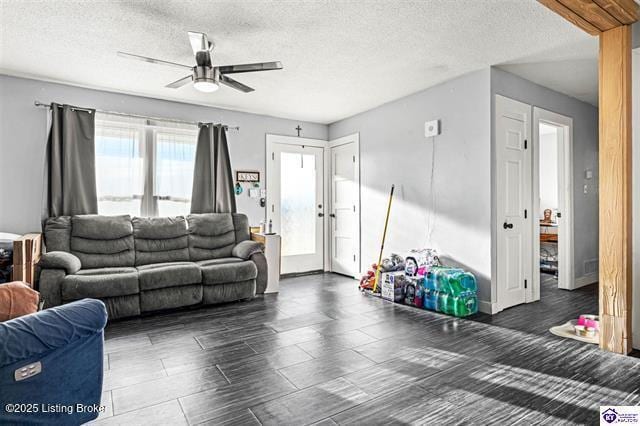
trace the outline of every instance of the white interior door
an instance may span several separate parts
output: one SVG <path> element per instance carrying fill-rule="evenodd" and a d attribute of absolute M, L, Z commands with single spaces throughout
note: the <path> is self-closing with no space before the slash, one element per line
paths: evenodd
<path fill-rule="evenodd" d="M 532 158 L 529 143 L 531 139 L 531 106 L 500 96 L 496 96 L 495 109 L 496 123 L 495 123 L 497 202 L 496 216 L 497 248 L 497 302 L 499 310 L 526 302 L 528 297 L 528 284 L 532 282 L 532 219 L 534 215 L 531 208 L 532 200 Z"/>
<path fill-rule="evenodd" d="M 357 140 L 347 137 L 340 140 L 330 142 L 331 198 L 330 213 L 331 271 L 354 277 L 359 273 L 359 253 L 360 249 L 359 226 L 359 168 Z"/>
<path fill-rule="evenodd" d="M 272 167 L 268 167 L 268 212 L 267 217 L 273 221 L 274 231 L 281 235 L 281 274 L 305 272 L 323 269 L 323 224 L 324 220 L 323 197 L 323 148 L 311 146 L 273 143 L 271 154 Z"/>

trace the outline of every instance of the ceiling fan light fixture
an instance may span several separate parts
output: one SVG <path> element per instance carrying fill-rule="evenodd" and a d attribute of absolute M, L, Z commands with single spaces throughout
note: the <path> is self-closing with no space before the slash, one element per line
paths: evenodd
<path fill-rule="evenodd" d="M 219 89 L 219 85 L 213 80 L 206 80 L 202 79 L 204 80 L 197 80 L 194 82 L 194 86 L 197 90 L 205 93 L 209 93 L 214 92 Z"/>

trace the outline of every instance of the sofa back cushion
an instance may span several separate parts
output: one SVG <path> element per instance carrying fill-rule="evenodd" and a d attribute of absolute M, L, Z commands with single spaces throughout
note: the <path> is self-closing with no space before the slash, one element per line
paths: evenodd
<path fill-rule="evenodd" d="M 217 258 L 230 257 L 233 247 L 236 243 L 236 234 L 232 214 L 228 213 L 207 213 L 203 214 L 192 214 L 187 217 L 189 232 L 189 252 L 191 261 L 197 261 Z"/>
<path fill-rule="evenodd" d="M 135 265 L 141 265 L 169 262 L 185 261 L 189 261 L 189 247 L 187 223 L 184 217 L 180 216 L 176 217 L 134 217 L 132 220 L 135 244 Z"/>
<path fill-rule="evenodd" d="M 70 246 L 71 252 L 79 258 L 82 264 L 82 269 L 125 266 L 134 266 L 135 260 L 134 240 L 131 219 L 129 215 L 115 216 L 89 215 L 80 215 L 71 217 L 71 233 Z"/>
<path fill-rule="evenodd" d="M 236 244 L 246 240 L 250 240 L 250 230 L 248 218 L 246 215 L 238 213 L 233 213 L 232 215 L 233 223 L 235 230 Z"/>
<path fill-rule="evenodd" d="M 59 251 L 70 252 L 71 222 L 71 216 L 61 216 L 59 217 L 54 217 L 46 219 L 44 229 L 44 238 L 47 251 Z"/>

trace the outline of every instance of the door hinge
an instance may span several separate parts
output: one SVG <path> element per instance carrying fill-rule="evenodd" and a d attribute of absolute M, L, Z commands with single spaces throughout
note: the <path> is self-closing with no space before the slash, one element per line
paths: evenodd
<path fill-rule="evenodd" d="M 274 160 L 275 159 L 274 152 L 272 152 L 272 160 Z"/>
<path fill-rule="evenodd" d="M 526 278 L 524 281 L 524 288 L 527 289 L 528 285 L 527 280 Z"/>
<path fill-rule="evenodd" d="M 357 206 L 353 205 L 353 210 L 354 214 L 356 211 L 356 207 Z"/>
<path fill-rule="evenodd" d="M 527 219 L 527 214 L 528 216 L 527 212 L 527 209 L 525 209 L 524 212 L 524 218 Z"/>
<path fill-rule="evenodd" d="M 524 148 L 526 151 L 528 144 L 528 143 L 526 139 L 524 141 Z"/>
<path fill-rule="evenodd" d="M 355 155 L 354 154 L 353 159 L 354 164 L 356 160 Z"/>
<path fill-rule="evenodd" d="M 354 253 L 353 258 L 354 263 L 356 260 L 356 256 Z"/>

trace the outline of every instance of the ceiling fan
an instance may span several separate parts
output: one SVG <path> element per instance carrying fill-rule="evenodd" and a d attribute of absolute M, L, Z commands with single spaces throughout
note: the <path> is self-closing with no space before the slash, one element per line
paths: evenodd
<path fill-rule="evenodd" d="M 191 70 L 191 74 L 167 85 L 164 87 L 176 89 L 192 82 L 196 89 L 203 92 L 213 92 L 218 90 L 220 83 L 246 93 L 254 91 L 254 89 L 231 78 L 227 74 L 263 71 L 278 70 L 283 68 L 280 61 L 236 65 L 218 66 L 212 66 L 212 56 L 215 44 L 209 41 L 206 34 L 197 32 L 188 32 L 189 38 L 195 57 L 196 65 L 191 66 L 129 53 L 121 52 L 116 53 L 121 57 L 139 60 L 151 63 Z"/>

